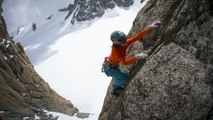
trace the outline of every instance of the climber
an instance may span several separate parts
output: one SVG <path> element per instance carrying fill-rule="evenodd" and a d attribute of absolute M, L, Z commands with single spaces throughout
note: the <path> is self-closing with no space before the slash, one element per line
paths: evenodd
<path fill-rule="evenodd" d="M 111 77 L 115 79 L 115 82 L 113 86 L 113 90 L 112 90 L 111 94 L 117 97 L 119 96 L 119 91 L 123 90 L 126 85 L 128 81 L 128 74 L 124 72 L 120 71 L 121 70 L 117 67 L 120 62 L 125 65 L 128 65 L 134 62 L 138 59 L 145 59 L 148 55 L 145 53 L 139 53 L 129 58 L 125 58 L 126 56 L 126 51 L 129 45 L 135 42 L 143 37 L 151 30 L 159 26 L 160 22 L 159 20 L 158 20 L 154 22 L 146 28 L 142 30 L 137 34 L 134 36 L 130 38 L 127 38 L 126 34 L 120 31 L 116 31 L 112 32 L 111 36 L 112 46 L 111 52 L 110 56 L 106 57 L 105 58 L 102 67 L 102 71 L 105 72 L 106 75 Z"/>

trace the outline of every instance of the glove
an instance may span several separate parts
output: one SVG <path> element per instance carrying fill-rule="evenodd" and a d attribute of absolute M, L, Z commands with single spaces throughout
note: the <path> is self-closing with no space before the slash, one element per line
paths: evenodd
<path fill-rule="evenodd" d="M 135 57 L 139 59 L 142 59 L 140 58 L 144 59 L 149 56 L 147 55 L 149 54 L 143 53 L 138 53 L 140 54 L 136 54 Z"/>
<path fill-rule="evenodd" d="M 152 29 L 158 27 L 160 27 L 158 26 L 162 23 L 158 20 L 156 20 L 156 21 L 152 23 L 152 24 L 147 27 L 148 29 Z"/>

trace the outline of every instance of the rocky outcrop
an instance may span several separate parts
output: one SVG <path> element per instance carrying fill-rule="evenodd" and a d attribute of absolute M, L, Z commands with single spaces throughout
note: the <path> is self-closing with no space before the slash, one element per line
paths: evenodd
<path fill-rule="evenodd" d="M 121 7 L 128 7 L 132 5 L 133 5 L 134 1 L 135 0 L 99 0 L 101 4 L 101 6 L 105 9 L 112 9 L 116 6 Z"/>
<path fill-rule="evenodd" d="M 71 23 L 74 24 L 75 22 L 79 22 L 89 20 L 91 20 L 97 17 L 101 17 L 105 12 L 105 8 L 106 9 L 110 8 L 111 9 L 115 7 L 115 6 L 122 7 L 127 7 L 131 6 L 134 2 L 133 0 L 75 0 L 74 3 L 75 4 L 69 4 L 68 7 L 58 10 L 62 12 L 64 11 L 68 11 L 68 13 L 66 17 L 65 16 L 65 20 L 70 17 L 71 17 Z"/>
<path fill-rule="evenodd" d="M 138 32 L 142 28 L 146 26 L 155 20 L 159 19 L 162 23 L 158 29 L 154 29 L 142 42 L 137 42 L 128 49 L 129 56 L 139 52 L 146 51 L 150 56 L 145 60 L 140 60 L 128 67 L 121 66 L 121 69 L 130 72 L 130 78 L 129 83 L 122 96 L 117 98 L 110 95 L 113 80 L 110 85 L 106 96 L 102 110 L 99 117 L 99 120 L 158 120 L 156 119 L 165 120 L 213 120 L 213 8 L 213 3 L 209 0 L 197 0 L 193 1 L 187 0 L 175 0 L 171 1 L 165 0 L 150 0 L 138 14 L 128 35 L 132 36 Z"/>
<path fill-rule="evenodd" d="M 2 16 L 0 16 L 0 99 L 0 117 L 4 120 L 18 120 L 26 118 L 31 119 L 29 120 L 35 119 L 35 115 L 39 116 L 43 119 L 57 119 L 54 117 L 49 115 L 49 116 L 45 115 L 45 110 L 59 112 L 72 116 L 76 113 L 82 114 L 84 113 L 79 113 L 78 109 L 74 107 L 72 103 L 64 98 L 58 94 L 52 89 L 50 87 L 36 72 L 31 64 L 22 47 L 20 43 L 14 43 L 9 37 L 7 31 L 5 22 Z M 0 2 L 2 4 L 2 0 Z"/>
<path fill-rule="evenodd" d="M 67 8 L 61 9 L 58 11 L 68 11 L 68 15 L 65 18 L 65 20 L 70 17 L 71 17 L 71 24 L 75 24 L 73 23 L 78 22 L 94 19 L 96 17 L 101 17 L 104 13 L 104 9 L 101 8 L 99 3 L 98 0 L 93 0 L 87 1 L 89 0 L 84 0 L 78 1 L 80 0 L 75 0 L 74 3 L 75 4 L 69 4 Z"/>

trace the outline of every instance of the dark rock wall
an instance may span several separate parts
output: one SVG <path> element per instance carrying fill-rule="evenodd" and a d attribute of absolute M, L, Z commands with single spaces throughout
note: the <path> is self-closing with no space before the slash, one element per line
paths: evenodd
<path fill-rule="evenodd" d="M 1 6 L 2 6 L 3 0 L 0 0 L 0 34 L 1 32 L 0 37 L 1 38 L 9 39 L 9 35 L 6 28 L 6 24 L 1 14 L 2 14 L 3 10 Z"/>
<path fill-rule="evenodd" d="M 132 5 L 133 5 L 134 1 L 135 0 L 99 0 L 101 4 L 102 8 L 107 9 L 112 9 L 116 6 L 121 7 L 128 7 Z"/>
<path fill-rule="evenodd" d="M 5 22 L 2 16 L 0 16 L 0 112 L 0 116 L 4 120 L 19 120 L 25 117 L 30 117 L 30 119 L 34 119 L 35 115 L 39 116 L 43 119 L 51 119 L 47 116 L 42 116 L 43 110 L 47 110 L 64 113 L 72 116 L 76 113 L 78 113 L 78 109 L 73 107 L 72 103 L 59 95 L 55 91 L 51 89 L 49 85 L 37 74 L 25 53 L 23 48 L 20 43 L 15 43 L 10 39 L 7 31 Z M 2 0 L 0 2 L 1 5 Z"/>
<path fill-rule="evenodd" d="M 146 26 L 155 20 L 159 19 L 162 23 L 158 29 L 155 29 L 142 41 L 137 42 L 128 49 L 129 56 L 140 52 L 145 51 L 150 55 L 146 60 L 140 60 L 128 67 L 121 66 L 122 69 L 130 72 L 130 81 L 122 97 L 117 98 L 110 95 L 111 85 L 109 87 L 102 110 L 99 117 L 99 120 L 155 120 L 159 119 L 164 120 L 213 120 L 213 10 L 212 12 L 213 5 L 211 0 L 174 0 L 170 1 L 166 0 L 150 0 L 138 14 L 128 35 L 132 36 L 138 32 L 142 28 Z"/>
<path fill-rule="evenodd" d="M 74 24 L 75 22 L 79 22 L 93 19 L 97 17 L 101 17 L 104 13 L 104 9 L 101 8 L 98 0 L 94 0 L 88 1 L 89 0 L 84 0 L 78 1 L 80 0 L 75 0 L 74 3 L 75 4 L 69 4 L 67 8 L 61 9 L 58 11 L 68 11 L 68 15 L 65 18 L 65 20 L 70 17 L 71 17 L 71 23 Z"/>

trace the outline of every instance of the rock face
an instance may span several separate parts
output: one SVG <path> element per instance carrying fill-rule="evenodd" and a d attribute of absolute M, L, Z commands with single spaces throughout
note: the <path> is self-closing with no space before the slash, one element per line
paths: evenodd
<path fill-rule="evenodd" d="M 74 3 L 75 4 L 69 4 L 68 7 L 58 10 L 61 11 L 68 11 L 68 15 L 65 18 L 65 20 L 70 17 L 71 17 L 71 23 L 74 24 L 75 22 L 79 22 L 93 19 L 97 17 L 101 17 L 105 12 L 105 8 L 106 9 L 110 8 L 111 9 L 115 7 L 116 5 L 120 7 L 127 7 L 131 6 L 134 2 L 133 0 L 75 0 Z"/>
<path fill-rule="evenodd" d="M 42 117 L 44 119 L 55 119 L 50 116 L 45 116 L 43 110 L 47 110 L 51 111 L 60 112 L 72 116 L 76 113 L 78 113 L 78 108 L 73 107 L 72 103 L 59 95 L 53 90 L 50 87 L 36 72 L 31 64 L 24 51 L 20 43 L 15 44 L 13 41 L 11 41 L 6 28 L 5 22 L 2 16 L 0 16 L 0 99 L 0 118 L 2 117 L 3 120 L 19 120 L 27 117 L 30 119 L 34 119 L 35 115 Z M 0 0 L 0 3 L 2 3 L 2 0 Z"/>
<path fill-rule="evenodd" d="M 75 0 L 74 3 L 75 4 L 68 4 L 70 5 L 66 8 L 58 10 L 61 11 L 69 11 L 68 15 L 65 18 L 65 20 L 71 16 L 69 15 L 73 15 L 70 17 L 72 17 L 71 22 L 73 25 L 76 21 L 80 22 L 82 21 L 94 19 L 95 17 L 99 17 L 103 15 L 104 14 L 104 10 L 101 8 L 99 3 L 98 0 L 94 0 L 88 1 L 89 0 L 84 0 L 78 1 L 80 0 Z"/>
<path fill-rule="evenodd" d="M 101 4 L 101 6 L 105 9 L 109 9 L 107 8 L 111 9 L 115 7 L 115 6 L 122 7 L 127 7 L 131 6 L 134 2 L 134 0 L 99 0 Z"/>
<path fill-rule="evenodd" d="M 138 14 L 128 35 L 132 36 L 138 32 L 142 28 L 146 26 L 158 18 L 162 23 L 160 27 L 149 33 L 142 42 L 137 42 L 131 46 L 128 51 L 128 55 L 130 56 L 140 52 L 145 51 L 150 55 L 146 60 L 140 60 L 128 67 L 121 66 L 121 69 L 130 72 L 130 78 L 129 83 L 122 96 L 117 98 L 110 95 L 113 81 L 109 87 L 102 110 L 99 117 L 99 120 L 174 120 L 213 120 L 213 8 L 213 2 L 209 0 L 197 0 L 193 1 L 187 0 L 174 0 L 170 1 L 166 0 L 150 0 Z"/>

